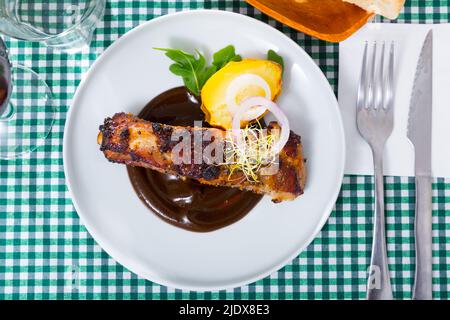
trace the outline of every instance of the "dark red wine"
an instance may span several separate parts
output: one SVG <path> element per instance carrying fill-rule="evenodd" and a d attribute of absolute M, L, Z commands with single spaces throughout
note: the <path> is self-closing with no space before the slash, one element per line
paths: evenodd
<path fill-rule="evenodd" d="M 2 109 L 4 102 L 7 97 L 8 93 L 8 84 L 5 78 L 0 76 L 0 115 L 3 110 Z"/>

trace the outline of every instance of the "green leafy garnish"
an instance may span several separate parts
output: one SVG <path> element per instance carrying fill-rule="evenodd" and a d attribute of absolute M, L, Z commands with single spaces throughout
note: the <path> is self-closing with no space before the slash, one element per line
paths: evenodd
<path fill-rule="evenodd" d="M 282 68 L 282 73 L 284 73 L 284 62 L 283 58 L 279 55 L 273 50 L 269 50 L 267 54 L 267 59 L 274 62 L 278 63 Z"/>
<path fill-rule="evenodd" d="M 225 66 L 228 62 L 233 61 L 241 61 L 242 59 L 241 55 L 236 55 L 234 45 L 230 45 L 216 52 L 213 56 L 213 65 L 216 66 L 217 70 L 219 70 Z"/>
<path fill-rule="evenodd" d="M 206 66 L 206 61 L 204 56 L 200 52 L 196 51 L 196 56 L 177 49 L 159 48 L 154 48 L 157 50 L 164 51 L 167 57 L 176 62 L 170 66 L 170 71 L 174 74 L 181 77 L 189 91 L 198 96 L 203 85 L 209 77 L 217 71 L 215 66 Z"/>
<path fill-rule="evenodd" d="M 176 62 L 170 66 L 169 70 L 176 75 L 182 77 L 184 83 L 188 90 L 192 92 L 194 95 L 199 96 L 202 88 L 208 79 L 215 73 L 231 61 L 241 61 L 241 56 L 235 54 L 235 50 L 234 46 L 230 45 L 213 54 L 213 60 L 212 65 L 208 66 L 205 58 L 197 49 L 195 55 L 190 54 L 181 50 L 166 48 L 153 48 L 156 50 L 164 51 L 167 57 Z"/>

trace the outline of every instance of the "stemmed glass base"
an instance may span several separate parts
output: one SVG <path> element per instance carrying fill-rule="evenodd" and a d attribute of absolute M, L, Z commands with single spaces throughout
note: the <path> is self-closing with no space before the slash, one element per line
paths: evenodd
<path fill-rule="evenodd" d="M 51 91 L 45 81 L 41 79 L 39 75 L 31 69 L 21 65 L 14 65 L 12 69 L 13 81 L 13 88 L 9 104 L 4 110 L 0 110 L 0 159 L 10 159 L 21 158 L 32 152 L 42 145 L 50 132 L 54 121 L 55 111 Z"/>

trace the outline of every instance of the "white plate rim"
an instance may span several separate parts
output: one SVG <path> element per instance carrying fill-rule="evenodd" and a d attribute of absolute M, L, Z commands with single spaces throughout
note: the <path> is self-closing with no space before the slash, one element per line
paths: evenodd
<path fill-rule="evenodd" d="M 83 76 L 70 103 L 70 107 L 66 115 L 66 119 L 63 137 L 63 165 L 66 183 L 71 200 L 80 220 L 92 237 L 103 250 L 117 262 L 130 271 L 156 284 L 183 290 L 196 291 L 200 292 L 225 290 L 240 287 L 257 281 L 267 277 L 291 262 L 315 239 L 327 221 L 333 209 L 339 194 L 344 176 L 344 172 L 346 149 L 343 123 L 336 96 L 323 72 L 304 49 L 282 32 L 267 24 L 254 18 L 238 13 L 227 11 L 212 9 L 199 9 L 176 12 L 157 17 L 143 23 L 128 31 L 113 43 L 99 56 L 96 59 Z M 226 15 L 245 20 L 257 24 L 261 27 L 277 33 L 286 40 L 294 43 L 299 53 L 309 60 L 318 73 L 320 78 L 325 82 L 324 90 L 328 90 L 327 94 L 331 94 L 334 98 L 334 108 L 336 112 L 336 123 L 339 130 L 339 139 L 342 144 L 342 149 L 341 156 L 339 160 L 339 171 L 337 175 L 340 182 L 333 191 L 334 196 L 330 198 L 322 217 L 315 230 L 311 234 L 307 241 L 295 251 L 281 262 L 264 271 L 253 277 L 241 281 L 231 282 L 225 286 L 190 286 L 180 285 L 173 281 L 161 278 L 156 273 L 150 272 L 135 264 L 129 261 L 118 251 L 108 244 L 108 240 L 104 239 L 88 221 L 82 212 L 74 195 L 70 184 L 71 178 L 70 170 L 67 167 L 68 152 L 66 146 L 67 141 L 70 135 L 71 119 L 75 102 L 85 86 L 87 80 L 96 69 L 102 57 L 113 51 L 112 49 L 116 47 L 127 38 L 142 28 L 152 24 L 164 23 L 165 20 L 188 15 L 205 15 Z"/>

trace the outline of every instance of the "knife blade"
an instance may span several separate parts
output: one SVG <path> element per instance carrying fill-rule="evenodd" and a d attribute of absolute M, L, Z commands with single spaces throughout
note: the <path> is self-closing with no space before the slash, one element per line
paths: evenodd
<path fill-rule="evenodd" d="M 12 66 L 8 56 L 8 51 L 6 46 L 2 38 L 0 36 L 0 118 L 7 118 L 10 116 L 5 114 L 10 114 L 8 106 L 13 87 L 12 80 Z"/>
<path fill-rule="evenodd" d="M 415 180 L 416 184 L 415 229 L 416 270 L 413 291 L 413 299 L 422 300 L 428 300 L 432 299 L 432 185 L 431 172 L 432 116 L 432 95 L 433 83 L 432 79 L 433 71 L 433 35 L 432 30 L 426 36 L 419 58 L 411 97 L 408 125 L 408 137 L 414 146 L 415 154 Z"/>

